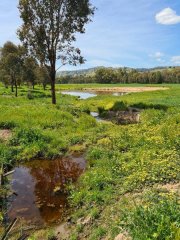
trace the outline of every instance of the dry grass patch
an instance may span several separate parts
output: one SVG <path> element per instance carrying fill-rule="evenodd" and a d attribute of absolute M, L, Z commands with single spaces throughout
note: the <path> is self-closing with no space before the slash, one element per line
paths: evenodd
<path fill-rule="evenodd" d="M 4 130 L 0 130 L 0 140 L 7 141 L 12 137 L 12 131 L 8 129 L 2 129 Z"/>

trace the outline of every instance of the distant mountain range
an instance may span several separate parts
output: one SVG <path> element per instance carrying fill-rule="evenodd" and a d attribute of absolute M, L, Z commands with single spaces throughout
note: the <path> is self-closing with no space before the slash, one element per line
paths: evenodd
<path fill-rule="evenodd" d="M 86 69 L 71 71 L 64 71 L 58 72 L 58 76 L 72 76 L 87 75 L 91 75 L 95 74 L 96 70 L 100 68 L 104 68 L 102 66 L 98 66 L 100 67 L 97 67 Z M 167 69 L 172 68 L 174 67 L 166 67 L 160 66 L 162 67 L 146 68 L 137 68 L 134 70 L 138 70 L 136 71 L 140 72 L 155 71 Z M 130 70 L 134 69 L 132 68 L 126 67 L 126 69 L 130 71 Z M 118 69 L 116 68 L 111 68 L 114 69 Z"/>

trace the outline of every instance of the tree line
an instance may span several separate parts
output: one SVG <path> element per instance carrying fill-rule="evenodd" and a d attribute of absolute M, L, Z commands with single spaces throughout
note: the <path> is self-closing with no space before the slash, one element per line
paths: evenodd
<path fill-rule="evenodd" d="M 18 89 L 22 84 L 26 84 L 29 88 L 33 88 L 34 89 L 35 84 L 42 84 L 43 88 L 45 89 L 47 84 L 51 82 L 50 81 L 47 69 L 43 65 L 39 65 L 37 61 L 34 57 L 28 55 L 26 49 L 21 45 L 17 45 L 9 41 L 4 44 L 4 46 L 0 48 L 0 80 L 4 85 L 6 88 L 11 87 L 11 91 L 14 92 L 16 97 L 18 96 Z"/>
<path fill-rule="evenodd" d="M 65 76 L 59 76 L 57 82 L 66 84 L 67 83 L 89 83 L 114 84 L 118 83 L 127 84 L 133 83 L 150 84 L 172 83 L 180 83 L 180 67 L 171 67 L 166 69 L 155 71 L 156 70 L 142 72 L 135 69 L 121 68 L 116 69 L 110 68 L 100 68 L 96 70 L 94 74 L 88 75 L 83 75 L 69 76 L 71 75 Z"/>

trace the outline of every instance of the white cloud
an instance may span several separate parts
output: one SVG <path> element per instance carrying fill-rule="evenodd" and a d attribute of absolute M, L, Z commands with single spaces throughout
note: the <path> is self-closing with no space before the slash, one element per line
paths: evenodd
<path fill-rule="evenodd" d="M 154 56 L 156 56 L 154 57 L 158 59 L 164 56 L 164 53 L 160 52 L 156 52 Z"/>
<path fill-rule="evenodd" d="M 180 56 L 174 56 L 171 58 L 171 62 L 175 64 L 180 65 Z"/>
<path fill-rule="evenodd" d="M 159 62 L 164 62 L 163 57 L 164 57 L 164 53 L 160 52 L 155 52 L 157 53 L 151 54 L 149 56 Z"/>
<path fill-rule="evenodd" d="M 174 9 L 168 8 L 163 9 L 161 12 L 160 12 L 156 14 L 155 19 L 156 17 L 156 22 L 160 24 L 167 25 L 171 25 L 180 23 L 180 16 L 177 15 L 176 11 L 172 10 Z"/>

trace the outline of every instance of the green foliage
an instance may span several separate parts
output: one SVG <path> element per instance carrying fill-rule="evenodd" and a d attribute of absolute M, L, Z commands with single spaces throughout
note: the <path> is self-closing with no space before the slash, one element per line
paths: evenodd
<path fill-rule="evenodd" d="M 139 103 L 133 104 L 130 106 L 135 108 L 142 109 L 153 109 L 162 110 L 166 110 L 169 108 L 165 105 L 157 104 L 149 104 L 141 102 Z"/>
<path fill-rule="evenodd" d="M 12 156 L 16 156 L 17 151 L 11 147 L 7 144 L 1 143 L 0 141 L 0 164 L 7 164 L 11 166 L 11 167 L 13 166 L 15 161 L 15 157 Z"/>
<path fill-rule="evenodd" d="M 180 139 L 180 118 L 179 101 L 180 87 L 172 85 L 169 90 L 161 92 L 139 93 L 119 97 L 111 96 L 99 96 L 95 98 L 86 100 L 79 100 L 73 97 L 59 95 L 57 106 L 51 106 L 48 91 L 43 92 L 40 87 L 33 91 L 33 98 L 30 102 L 27 98 L 27 88 L 23 87 L 20 90 L 20 98 L 14 98 L 8 89 L 0 88 L 0 129 L 9 128 L 12 132 L 12 139 L 8 141 L 0 140 L 0 163 L 12 165 L 17 161 L 28 160 L 41 157 L 53 159 L 67 152 L 77 152 L 86 151 L 87 167 L 85 172 L 80 178 L 77 184 L 69 187 L 70 193 L 69 199 L 71 204 L 76 210 L 73 217 L 75 223 L 81 218 L 86 219 L 90 217 L 92 221 L 85 226 L 79 226 L 74 230 L 72 230 L 71 239 L 77 239 L 86 235 L 86 239 L 100 239 L 104 237 L 113 239 L 121 232 L 126 231 L 136 239 L 145 239 L 170 240 L 178 239 L 179 223 L 178 206 L 176 198 L 168 193 L 164 197 L 158 192 L 151 194 L 152 186 L 171 184 L 179 182 Z M 130 105 L 146 109 L 141 111 L 141 121 L 138 125 L 118 126 L 111 123 L 98 122 L 87 113 L 100 107 L 104 111 L 113 107 L 114 104 L 118 110 Z M 150 189 L 144 198 L 143 193 L 145 188 Z M 73 86 L 63 86 L 61 88 L 69 88 Z M 168 225 L 166 230 L 164 225 Z M 156 224 L 153 225 L 153 219 Z"/>
<path fill-rule="evenodd" d="M 0 66 L 3 72 L 3 79 L 1 80 L 4 80 L 5 86 L 11 85 L 12 91 L 13 93 L 13 89 L 15 86 L 16 92 L 15 90 L 15 95 L 17 98 L 17 90 L 18 86 L 21 82 L 22 73 L 23 65 L 23 60 L 24 48 L 20 46 L 17 46 L 11 42 L 6 42 L 2 48 L 1 49 Z"/>
<path fill-rule="evenodd" d="M 144 71 L 139 69 L 125 68 L 101 68 L 97 67 L 99 68 L 94 68 L 85 70 L 66 72 L 63 75 L 59 74 L 58 79 L 58 83 L 65 83 L 63 84 L 71 83 L 82 84 L 86 83 L 93 84 L 91 83 L 109 84 L 118 83 L 125 84 L 136 83 L 145 84 L 149 84 L 176 83 L 180 83 L 180 68 L 178 67 L 168 68 L 157 69 L 159 68 L 151 69 L 144 69 Z"/>
<path fill-rule="evenodd" d="M 84 113 L 90 114 L 90 110 L 88 106 L 86 105 L 82 105 L 80 110 L 83 112 L 86 112 Z"/>
<path fill-rule="evenodd" d="M 0 152 L 2 161 L 7 162 L 14 162 L 17 160 L 29 160 L 38 157 L 54 158 L 59 156 L 70 149 L 70 151 L 76 151 L 77 147 L 72 147 L 75 145 L 93 141 L 92 137 L 97 128 L 97 124 L 95 119 L 85 112 L 89 112 L 88 108 L 85 103 L 84 106 L 78 108 L 72 104 L 77 101 L 73 98 L 63 97 L 60 96 L 58 105 L 53 107 L 49 102 L 49 96 L 37 89 L 33 91 L 34 98 L 30 101 L 25 97 L 29 89 L 23 88 L 19 90 L 22 96 L 17 99 L 11 97 L 11 95 L 7 98 L 0 96 L 0 129 L 10 129 L 13 133 L 13 137 L 11 141 L 5 144 L 5 143 L 0 144 L 1 152 Z M 80 148 L 84 150 L 86 143 Z M 42 103 L 42 96 L 44 100 Z"/>
<path fill-rule="evenodd" d="M 120 192 L 134 191 L 134 189 L 141 188 L 145 185 L 150 185 L 158 182 L 161 183 L 166 183 L 170 181 L 178 179 L 178 164 L 180 156 L 180 152 L 172 140 L 173 137 L 174 141 L 180 134 L 179 127 L 173 117 L 171 123 L 165 121 L 165 119 L 169 119 L 169 112 L 165 116 L 163 111 L 162 117 L 156 117 L 156 114 L 152 120 L 151 110 L 145 112 L 146 118 L 141 125 L 128 127 L 119 127 L 120 131 L 118 131 L 118 128 L 114 128 L 114 132 L 110 138 L 103 138 L 97 141 L 95 145 L 89 149 L 87 158 L 89 159 L 90 166 L 90 170 L 86 172 L 85 176 L 81 178 L 82 190 L 83 196 L 77 198 L 75 195 L 81 195 L 81 191 L 75 192 L 74 199 L 81 199 L 81 202 L 87 203 L 88 205 L 95 201 L 99 203 L 108 201 L 107 193 L 117 186 Z M 150 124 L 148 125 L 145 121 L 151 117 Z M 169 138 L 164 135 L 164 131 L 169 134 L 171 134 Z M 175 129 L 172 133 L 170 129 Z M 75 205 L 79 203 L 75 201 Z"/>
<path fill-rule="evenodd" d="M 96 126 L 97 124 L 96 120 L 90 116 L 88 115 L 84 115 L 80 116 L 80 117 L 78 121 L 79 126 L 80 125 L 83 130 L 92 128 Z"/>
<path fill-rule="evenodd" d="M 124 111 L 128 109 L 127 105 L 128 104 L 122 101 L 118 101 L 116 102 L 115 102 L 112 108 L 109 109 L 112 111 Z"/>
<path fill-rule="evenodd" d="M 180 236 L 180 207 L 177 198 L 170 194 L 166 194 L 163 193 L 159 194 L 153 194 L 152 198 L 149 203 L 147 201 L 147 205 L 142 205 L 138 206 L 134 209 L 128 212 L 124 212 L 122 218 L 127 230 L 127 227 L 130 234 L 134 240 L 154 239 L 161 240 L 178 240 Z"/>
<path fill-rule="evenodd" d="M 108 125 L 108 127 L 88 149 L 87 156 L 89 167 L 85 174 L 80 178 L 78 188 L 71 191 L 71 201 L 74 206 L 78 206 L 79 210 L 84 209 L 84 216 L 87 217 L 90 213 L 90 206 L 97 209 L 97 213 L 103 211 L 98 216 L 98 220 L 94 219 L 94 224 L 90 227 L 88 239 L 95 239 L 97 228 L 102 226 L 102 221 L 108 230 L 105 235 L 113 239 L 119 234 L 120 230 L 118 216 L 120 220 L 126 217 L 122 211 L 127 205 L 129 208 L 124 210 L 127 214 L 127 220 L 131 221 L 134 230 L 129 230 L 129 222 L 123 223 L 124 231 L 128 230 L 131 236 L 136 236 L 131 232 L 141 228 L 137 237 L 132 239 L 178 239 L 178 225 L 173 222 L 173 217 L 179 225 L 179 215 L 176 213 L 178 204 L 169 199 L 165 205 L 166 200 L 161 204 L 161 200 L 155 204 L 151 199 L 151 206 L 146 213 L 146 204 L 140 200 L 141 204 L 134 210 L 134 203 L 127 197 L 126 202 L 120 201 L 119 206 L 116 200 L 129 192 L 131 197 L 135 191 L 143 191 L 144 188 L 149 188 L 156 184 L 164 184 L 176 181 L 179 181 L 179 163 L 180 157 L 179 138 L 180 134 L 179 129 L 180 116 L 179 107 L 179 101 L 177 97 L 178 90 L 174 87 L 173 98 L 168 102 L 168 106 L 161 104 L 160 93 L 155 93 L 156 99 L 156 103 L 148 104 L 146 100 L 147 93 L 137 94 L 137 99 L 135 94 L 121 97 L 126 99 L 128 104 L 134 101 L 133 107 L 139 107 L 146 110 L 141 112 L 141 123 L 137 125 L 123 126 Z M 106 112 L 107 106 L 114 105 L 109 102 L 108 96 L 95 99 L 85 101 L 93 105 L 100 99 L 101 104 L 100 111 L 102 113 Z M 146 229 L 142 224 L 145 219 L 149 219 L 152 217 L 157 224 L 153 225 L 153 219 L 149 231 L 143 230 Z M 141 220 L 135 218 L 137 209 L 141 209 L 144 215 Z M 138 104 L 138 96 L 144 96 L 142 104 Z M 164 228 L 165 223 L 169 224 L 166 232 Z M 160 215 L 164 215 L 164 220 L 161 221 Z M 156 238 L 156 233 L 158 233 L 159 238 Z M 145 223 L 148 229 L 148 222 Z M 148 236 L 142 235 L 147 233 Z M 131 211 L 134 214 L 130 215 Z M 176 107 L 171 106 L 176 105 Z"/>
<path fill-rule="evenodd" d="M 90 239 L 91 240 L 98 240 L 102 239 L 102 238 L 106 233 L 106 229 L 102 228 L 104 227 L 101 227 L 97 228 L 94 232 L 94 233 Z"/>
<path fill-rule="evenodd" d="M 57 240 L 57 237 L 56 237 L 53 229 L 51 228 L 48 229 L 48 228 L 44 230 L 43 229 L 38 231 L 37 231 L 29 237 L 28 236 L 28 240 L 36 240 L 40 239 L 49 240 Z"/>
<path fill-rule="evenodd" d="M 28 50 L 28 52 L 44 66 L 46 66 L 46 70 L 48 71 L 50 77 L 49 78 L 51 84 L 52 102 L 54 104 L 56 104 L 56 93 L 55 89 L 56 75 L 57 70 L 56 65 L 57 60 L 61 60 L 60 61 L 62 65 L 67 64 L 75 65 L 79 63 L 81 64 L 84 63 L 84 59 L 81 55 L 81 50 L 71 45 L 76 41 L 75 33 L 84 33 L 86 24 L 91 21 L 95 9 L 92 5 L 89 0 L 83 1 L 71 1 L 67 0 L 63 1 L 57 1 L 47 0 L 43 2 L 40 0 L 33 0 L 29 1 L 19 0 L 19 6 L 20 16 L 22 20 L 22 25 L 18 31 L 18 35 L 23 44 Z M 43 85 L 45 83 L 43 80 Z"/>
<path fill-rule="evenodd" d="M 92 209 L 90 213 L 91 219 L 93 219 L 94 220 L 99 218 L 100 217 L 100 213 L 98 207 L 97 209 L 96 207 Z"/>
<path fill-rule="evenodd" d="M 111 83 L 116 82 L 116 76 L 115 71 L 112 70 L 114 69 L 108 68 L 100 68 L 99 70 L 98 68 L 95 74 L 95 78 L 97 83 Z"/>

